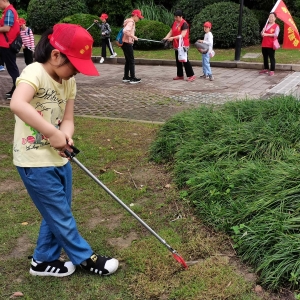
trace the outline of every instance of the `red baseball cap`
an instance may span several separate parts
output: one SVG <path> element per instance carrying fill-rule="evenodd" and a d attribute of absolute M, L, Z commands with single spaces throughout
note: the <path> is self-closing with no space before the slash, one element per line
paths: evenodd
<path fill-rule="evenodd" d="M 53 33 L 48 36 L 51 45 L 58 50 L 67 56 L 67 57 L 75 68 L 81 73 L 85 75 L 94 76 L 99 76 L 99 73 L 94 64 L 91 58 L 92 52 L 93 39 L 89 32 L 85 29 L 79 25 L 62 23 L 60 23 L 53 26 Z"/>
<path fill-rule="evenodd" d="M 108 15 L 104 13 L 103 12 L 99 18 L 102 19 L 106 19 L 104 20 L 108 19 Z"/>
<path fill-rule="evenodd" d="M 142 16 L 142 12 L 140 10 L 136 9 L 137 10 L 133 10 L 131 15 L 134 16 L 136 15 L 139 19 L 143 19 L 145 17 Z"/>
<path fill-rule="evenodd" d="M 203 25 L 203 27 L 212 28 L 212 26 L 211 22 L 205 22 Z"/>
<path fill-rule="evenodd" d="M 25 24 L 26 24 L 26 20 L 22 18 L 19 18 L 19 25 L 21 26 Z"/>

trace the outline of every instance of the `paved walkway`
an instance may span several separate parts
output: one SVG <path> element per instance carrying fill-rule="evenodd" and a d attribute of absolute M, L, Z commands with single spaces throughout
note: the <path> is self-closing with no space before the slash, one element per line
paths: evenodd
<path fill-rule="evenodd" d="M 95 117 L 128 119 L 155 122 L 163 122 L 176 113 L 188 108 L 192 108 L 201 104 L 222 104 L 228 101 L 247 98 L 254 99 L 266 97 L 269 91 L 276 94 L 276 88 L 280 83 L 284 86 L 290 84 L 290 79 L 284 83 L 286 78 L 296 73 L 287 68 L 277 70 L 275 76 L 258 75 L 259 66 L 251 65 L 249 69 L 244 68 L 220 67 L 212 67 L 215 80 L 211 81 L 199 78 L 202 72 L 199 62 L 192 62 L 197 79 L 193 82 L 181 81 L 173 81 L 172 79 L 176 74 L 176 68 L 173 61 L 166 62 L 159 65 L 157 61 L 151 65 L 142 63 L 150 63 L 141 60 L 137 60 L 136 71 L 136 76 L 142 78 L 142 82 L 138 84 L 122 83 L 123 69 L 122 58 L 108 60 L 103 64 L 95 63 L 101 77 L 90 77 L 79 74 L 76 77 L 78 92 L 75 104 L 75 114 Z M 9 106 L 9 101 L 5 100 L 4 94 L 11 89 L 11 78 L 5 70 L 0 73 L 0 106 Z M 18 56 L 17 61 L 20 71 L 25 67 L 23 58 Z M 227 66 L 233 66 L 231 61 Z M 280 93 L 282 87 L 277 91 Z M 287 93 L 285 88 L 283 93 Z M 295 82 L 294 86 L 299 84 Z"/>

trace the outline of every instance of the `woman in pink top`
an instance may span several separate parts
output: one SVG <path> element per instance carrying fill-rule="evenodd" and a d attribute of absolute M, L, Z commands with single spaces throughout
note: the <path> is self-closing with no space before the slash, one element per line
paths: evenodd
<path fill-rule="evenodd" d="M 135 35 L 135 23 L 144 18 L 140 10 L 133 10 L 131 16 L 132 14 L 131 18 L 129 18 L 124 21 L 123 36 L 122 41 L 123 43 L 121 47 L 123 51 L 125 57 L 125 61 L 124 72 L 123 82 L 128 82 L 132 84 L 138 83 L 141 82 L 141 79 L 135 77 L 135 64 L 133 46 L 134 41 L 137 41 L 138 39 Z M 129 74 L 130 72 L 130 76 L 129 78 Z"/>
<path fill-rule="evenodd" d="M 259 74 L 269 74 L 269 76 L 273 76 L 274 75 L 275 67 L 275 51 L 273 48 L 273 41 L 278 37 L 280 30 L 279 25 L 275 23 L 276 19 L 276 15 L 273 11 L 269 16 L 268 22 L 264 28 L 261 33 L 262 38 L 263 36 L 262 43 L 262 51 L 264 63 L 264 69 L 259 72 Z M 268 59 L 270 59 L 270 70 L 269 67 L 269 63 Z"/>

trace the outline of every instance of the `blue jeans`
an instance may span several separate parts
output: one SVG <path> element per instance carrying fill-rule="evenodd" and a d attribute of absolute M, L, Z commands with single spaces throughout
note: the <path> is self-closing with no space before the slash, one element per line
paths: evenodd
<path fill-rule="evenodd" d="M 212 74 L 210 64 L 210 58 L 209 53 L 205 53 L 207 54 L 202 54 L 202 62 L 203 74 L 207 76 L 213 75 Z"/>
<path fill-rule="evenodd" d="M 45 262 L 53 261 L 58 259 L 63 248 L 74 265 L 78 265 L 91 256 L 93 252 L 90 246 L 81 236 L 78 231 L 75 220 L 71 211 L 72 187 L 72 168 L 70 162 L 61 167 L 16 167 L 30 196 L 43 218 L 41 224 L 36 248 L 33 256 L 35 260 Z"/>

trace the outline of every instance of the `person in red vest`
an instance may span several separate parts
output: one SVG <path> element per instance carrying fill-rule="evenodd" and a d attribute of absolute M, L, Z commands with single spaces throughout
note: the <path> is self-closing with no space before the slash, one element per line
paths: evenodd
<path fill-rule="evenodd" d="M 178 51 L 179 39 L 181 35 L 183 38 L 183 45 L 188 52 L 189 44 L 190 46 L 189 39 L 189 26 L 187 22 L 183 18 L 183 11 L 179 9 L 174 12 L 174 18 L 175 20 L 170 31 L 163 40 L 173 41 L 173 47 L 175 50 L 175 54 L 177 70 L 177 76 L 172 79 L 175 80 L 184 80 L 183 67 L 184 67 L 187 77 L 187 81 L 194 81 L 196 78 L 191 64 L 187 58 L 187 62 L 179 62 L 178 57 Z"/>
<path fill-rule="evenodd" d="M 10 100 L 15 89 L 16 85 L 15 85 L 17 77 L 19 77 L 19 70 L 16 63 L 16 54 L 10 50 L 9 46 L 16 38 L 20 33 L 20 29 L 17 12 L 13 6 L 8 0 L 0 0 L 0 8 L 2 11 L 2 16 L 0 20 L 0 54 L 6 66 L 6 68 L 13 81 L 13 85 L 10 91 L 6 93 L 7 100 Z"/>
<path fill-rule="evenodd" d="M 268 22 L 264 28 L 261 33 L 262 39 L 262 50 L 264 65 L 264 69 L 259 72 L 259 74 L 269 74 L 269 76 L 273 76 L 274 75 L 275 67 L 275 51 L 273 48 L 273 43 L 275 38 L 276 40 L 278 36 L 280 31 L 279 25 L 275 23 L 276 19 L 276 15 L 273 11 L 269 16 Z M 270 60 L 270 70 L 269 67 L 269 58 Z"/>

